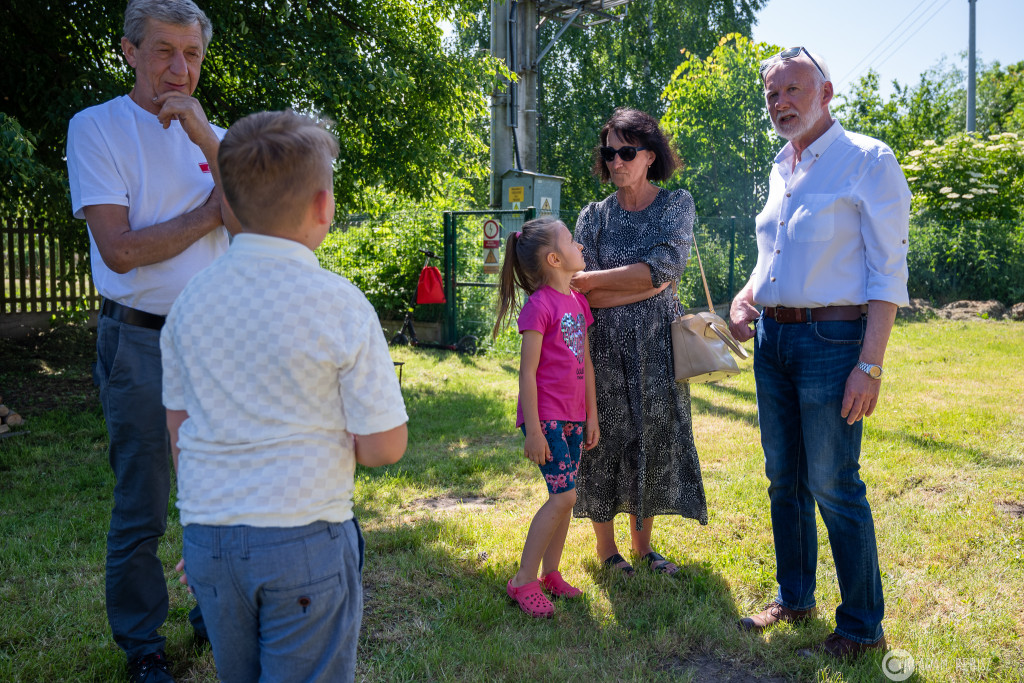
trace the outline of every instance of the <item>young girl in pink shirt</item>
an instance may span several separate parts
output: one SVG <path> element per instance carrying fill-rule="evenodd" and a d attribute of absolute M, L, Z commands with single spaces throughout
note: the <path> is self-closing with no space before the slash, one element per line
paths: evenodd
<path fill-rule="evenodd" d="M 496 336 L 506 318 L 511 318 L 517 307 L 516 287 L 530 296 L 518 313 L 518 327 L 522 337 L 517 424 L 526 435 L 524 455 L 540 467 L 550 495 L 534 516 L 525 543 L 518 572 L 507 583 L 507 593 L 525 613 L 535 617 L 552 617 L 554 608 L 541 586 L 556 597 L 577 597 L 583 592 L 567 583 L 557 571 L 576 498 L 575 481 L 582 451 L 596 447 L 599 438 L 593 365 L 590 358 L 587 329 L 594 321 L 586 298 L 568 286 L 573 274 L 585 268 L 581 245 L 575 242 L 563 222 L 549 216 L 525 222 L 521 231 L 508 236 L 500 279 L 498 317 L 493 331 Z"/>

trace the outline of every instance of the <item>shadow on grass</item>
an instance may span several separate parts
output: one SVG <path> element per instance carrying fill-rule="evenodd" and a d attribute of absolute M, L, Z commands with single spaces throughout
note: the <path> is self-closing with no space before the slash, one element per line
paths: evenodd
<path fill-rule="evenodd" d="M 691 401 L 695 415 L 712 415 L 726 417 L 741 423 L 745 423 L 756 428 L 758 424 L 756 401 L 756 395 L 754 391 L 742 389 L 732 386 L 709 383 L 703 386 L 715 396 L 731 397 L 748 405 L 749 409 L 726 407 L 717 402 L 712 398 L 701 396 L 695 396 L 691 390 Z"/>
<path fill-rule="evenodd" d="M 599 627 L 587 608 L 585 600 L 557 603 L 555 619 L 539 620 L 524 616 L 505 594 L 505 583 L 515 570 L 511 563 L 494 561 L 463 516 L 422 517 L 387 528 L 375 528 L 366 532 L 366 564 L 364 570 L 364 614 L 359 646 L 360 677 L 366 680 L 539 680 L 534 669 L 520 677 L 516 672 L 526 666 L 550 667 L 553 674 L 561 664 L 550 654 L 563 638 L 571 647 L 582 634 L 598 632 Z"/>
<path fill-rule="evenodd" d="M 887 430 L 871 428 L 870 435 L 873 439 L 887 443 L 894 443 L 905 442 L 925 452 L 940 453 L 944 456 L 953 459 L 958 463 L 970 462 L 975 465 L 1008 469 L 1018 469 L 1021 465 L 1021 460 L 1000 456 L 979 448 L 937 439 L 904 429 L 894 430 Z"/>
<path fill-rule="evenodd" d="M 696 647 L 713 646 L 723 624 L 733 624 L 740 617 L 727 582 L 721 574 L 714 570 L 710 562 L 678 562 L 679 572 L 672 576 L 655 573 L 635 557 L 629 557 L 629 561 L 635 568 L 635 576 L 627 577 L 618 570 L 604 566 L 592 558 L 584 563 L 586 571 L 606 595 L 613 608 L 617 623 L 627 630 L 634 630 L 640 634 L 651 633 L 666 629 L 685 638 Z"/>
<path fill-rule="evenodd" d="M 431 387 L 418 387 L 406 392 L 406 406 L 409 417 L 409 448 L 400 462 L 387 468 L 361 469 L 360 473 L 374 482 L 389 477 L 404 479 L 406 483 L 419 488 L 441 488 L 453 495 L 478 495 L 481 489 L 495 478 L 521 474 L 527 477 L 533 468 L 522 457 L 522 435 L 514 428 L 514 414 L 509 414 L 507 401 L 489 394 L 483 388 L 481 392 Z"/>

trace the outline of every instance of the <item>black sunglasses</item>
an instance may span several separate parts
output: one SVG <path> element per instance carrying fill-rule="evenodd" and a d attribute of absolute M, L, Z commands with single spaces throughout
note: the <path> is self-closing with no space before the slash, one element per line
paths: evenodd
<path fill-rule="evenodd" d="M 785 49 L 776 55 L 765 60 L 760 64 L 759 74 L 763 77 L 768 68 L 781 61 L 795 58 L 799 56 L 801 52 L 805 53 L 825 80 L 829 80 L 820 66 L 805 47 L 799 46 Z"/>
<path fill-rule="evenodd" d="M 630 146 L 626 145 L 617 149 L 609 146 L 600 146 L 599 151 L 601 156 L 605 162 L 610 163 L 614 160 L 617 153 L 623 161 L 628 162 L 634 160 L 638 151 L 648 149 L 644 146 Z"/>

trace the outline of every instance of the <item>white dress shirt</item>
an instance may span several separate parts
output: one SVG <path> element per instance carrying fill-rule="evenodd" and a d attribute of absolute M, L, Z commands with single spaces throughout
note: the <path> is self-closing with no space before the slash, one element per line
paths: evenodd
<path fill-rule="evenodd" d="M 829 129 L 803 151 L 801 160 L 793 168 L 794 150 L 789 142 L 777 156 L 770 175 L 768 203 L 755 220 L 759 259 L 751 276 L 754 302 L 762 306 L 811 307 L 864 304 L 873 299 L 905 306 L 909 301 L 907 287 L 907 262 L 910 192 L 903 173 L 890 148 L 876 139 L 845 131 L 837 120 Z"/>

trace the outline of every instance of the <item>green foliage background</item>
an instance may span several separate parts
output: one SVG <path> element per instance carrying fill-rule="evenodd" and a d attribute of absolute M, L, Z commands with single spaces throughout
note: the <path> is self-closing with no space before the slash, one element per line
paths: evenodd
<path fill-rule="evenodd" d="M 489 57 L 447 50 L 439 21 L 458 20 L 465 13 L 457 0 L 317 0 L 268 0 L 257 4 L 226 0 L 203 0 L 200 4 L 213 22 L 214 34 L 196 94 L 213 122 L 224 127 L 252 111 L 289 108 L 332 119 L 342 148 L 336 170 L 336 196 L 341 212 L 379 208 L 380 187 L 389 194 L 421 199 L 441 194 L 449 177 L 471 177 L 484 173 L 481 141 L 473 127 L 487 110 L 479 83 L 495 70 Z M 40 212 L 85 244 L 83 225 L 71 221 L 66 196 L 66 173 L 63 158 L 68 120 L 79 110 L 129 92 L 135 78 L 120 56 L 124 2 L 81 0 L 49 4 L 43 11 L 35 0 L 8 0 L 0 10 L 0 38 L 9 54 L 19 55 L 14 65 L 0 72 L 0 92 L 18 94 L 1 100 L 5 143 L 0 152 L 14 162 L 0 161 L 5 210 L 13 204 Z M 12 172 L 10 166 L 26 161 L 43 176 L 65 181 L 42 189 L 34 172 Z M 5 132 L 20 125 L 19 149 L 9 149 Z"/>

